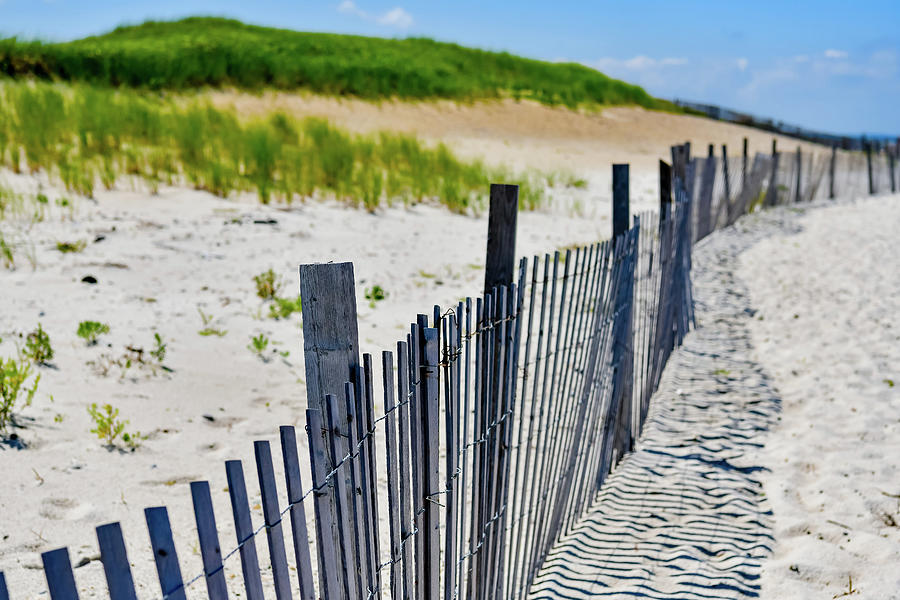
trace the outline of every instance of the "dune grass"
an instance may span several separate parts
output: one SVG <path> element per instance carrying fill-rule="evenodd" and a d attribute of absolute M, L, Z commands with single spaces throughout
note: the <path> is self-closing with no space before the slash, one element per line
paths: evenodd
<path fill-rule="evenodd" d="M 672 103 L 654 98 L 641 88 L 612 78 L 576 63 L 553 63 L 523 58 L 506 53 L 490 52 L 422 38 L 390 39 L 319 33 L 310 33 L 256 26 L 221 18 L 193 17 L 171 22 L 147 22 L 140 25 L 120 27 L 106 34 L 62 43 L 0 39 L 0 72 L 10 77 L 28 77 L 160 90 L 180 90 L 203 87 L 236 87 L 244 89 L 304 89 L 323 94 L 355 96 L 368 99 L 395 98 L 417 99 L 442 98 L 465 100 L 502 97 L 524 98 L 565 106 L 628 104 L 681 112 Z"/>
<path fill-rule="evenodd" d="M 295 119 L 281 113 L 243 121 L 230 109 L 218 109 L 195 97 L 172 97 L 126 89 L 117 90 L 89 85 L 8 81 L 0 86 L 0 163 L 17 172 L 46 170 L 73 192 L 91 197 L 97 184 L 111 188 L 122 175 L 143 177 L 154 188 L 162 183 L 186 183 L 224 197 L 237 191 L 255 191 L 264 204 L 274 199 L 288 202 L 309 197 L 330 197 L 371 210 L 385 203 L 438 202 L 459 213 L 482 207 L 489 182 L 519 183 L 521 207 L 534 210 L 543 201 L 546 177 L 533 173 L 518 175 L 474 161 L 459 160 L 445 145 L 426 146 L 413 136 L 385 132 L 369 135 L 352 134 L 318 118 Z"/>

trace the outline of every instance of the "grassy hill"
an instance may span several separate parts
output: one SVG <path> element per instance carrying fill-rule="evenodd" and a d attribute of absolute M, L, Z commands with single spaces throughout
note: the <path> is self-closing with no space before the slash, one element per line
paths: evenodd
<path fill-rule="evenodd" d="M 249 25 L 222 18 L 194 17 L 172 22 L 153 22 L 118 28 L 107 34 L 61 43 L 19 40 L 15 38 L 0 39 L 0 74 L 15 78 L 26 77 L 158 90 L 178 90 L 207 87 L 302 89 L 324 94 L 349 95 L 371 99 L 394 97 L 410 99 L 444 98 L 465 100 L 502 97 L 529 98 L 548 104 L 581 105 L 633 104 L 654 109 L 673 110 L 671 103 L 653 98 L 641 88 L 609 77 L 579 64 L 545 62 L 420 38 L 394 39 L 302 32 Z"/>

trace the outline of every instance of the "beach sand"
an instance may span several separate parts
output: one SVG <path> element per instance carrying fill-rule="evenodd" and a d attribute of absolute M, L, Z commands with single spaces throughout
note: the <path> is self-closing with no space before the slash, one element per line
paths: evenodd
<path fill-rule="evenodd" d="M 767 470 L 761 479 L 773 513 L 775 545 L 762 573 L 762 598 L 836 598 L 854 591 L 851 598 L 900 599 L 900 326 L 900 242 L 900 196 L 888 196 L 808 210 L 796 218 L 797 233 L 776 235 L 764 240 L 742 256 L 738 275 L 748 284 L 756 314 L 750 325 L 755 348 L 753 357 L 771 373 L 782 402 L 781 420 L 769 436 L 760 462 Z"/>

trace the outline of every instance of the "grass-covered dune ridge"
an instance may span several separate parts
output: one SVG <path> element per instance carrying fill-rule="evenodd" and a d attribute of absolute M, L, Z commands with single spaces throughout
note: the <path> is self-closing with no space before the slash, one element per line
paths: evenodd
<path fill-rule="evenodd" d="M 619 81 L 580 64 L 545 62 L 420 38 L 388 39 L 346 35 L 301 32 L 250 25 L 223 18 L 194 17 L 172 22 L 147 22 L 141 25 L 120 27 L 107 34 L 67 42 L 53 43 L 6 38 L 0 41 L 0 73 L 10 77 L 28 77 L 154 89 L 181 89 L 230 86 L 248 89 L 304 89 L 323 94 L 348 95 L 371 99 L 390 98 L 445 98 L 465 100 L 502 97 L 527 98 L 550 104 L 585 105 L 634 104 L 655 109 L 675 109 L 671 103 L 653 98 L 640 87 Z"/>
<path fill-rule="evenodd" d="M 163 183 L 186 183 L 224 197 L 236 191 L 255 191 L 263 202 L 328 196 L 373 210 L 383 203 L 433 201 L 461 213 L 480 206 L 490 180 L 520 184 L 520 199 L 524 208 L 534 208 L 542 201 L 544 180 L 534 173 L 521 176 L 474 161 L 460 160 L 445 145 L 427 146 L 413 136 L 387 132 L 366 135 L 352 134 L 318 118 L 295 119 L 278 112 L 258 119 L 240 120 L 233 110 L 218 109 L 201 99 L 171 95 L 164 97 L 128 89 L 35 82 L 0 82 L 0 164 L 17 172 L 45 170 L 74 192 L 91 197 L 96 184 L 111 188 L 122 175 L 140 176 L 153 187 Z"/>

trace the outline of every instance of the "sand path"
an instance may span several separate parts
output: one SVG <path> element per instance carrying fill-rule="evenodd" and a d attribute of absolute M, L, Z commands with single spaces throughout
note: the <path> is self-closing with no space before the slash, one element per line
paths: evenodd
<path fill-rule="evenodd" d="M 743 218 L 736 227 L 714 234 L 695 249 L 694 278 L 698 325 L 669 363 L 640 444 L 608 481 L 591 510 L 555 548 L 540 577 L 535 598 L 569 598 L 628 595 L 655 598 L 899 597 L 900 507 L 896 457 L 900 455 L 900 397 L 895 386 L 900 350 L 894 319 L 900 312 L 896 231 L 900 230 L 900 205 L 896 196 L 814 208 L 777 210 Z"/>

